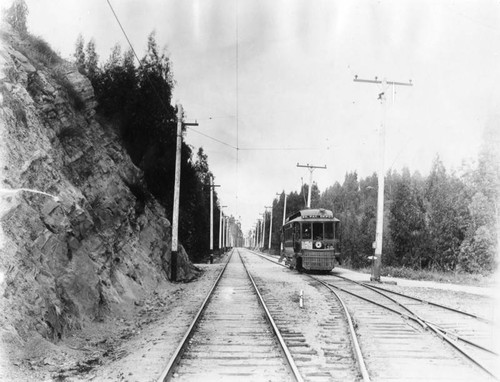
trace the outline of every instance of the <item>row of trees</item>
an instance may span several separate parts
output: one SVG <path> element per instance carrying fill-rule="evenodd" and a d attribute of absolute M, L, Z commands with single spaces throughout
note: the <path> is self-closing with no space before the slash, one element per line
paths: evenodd
<path fill-rule="evenodd" d="M 400 172 L 390 171 L 386 174 L 383 259 L 383 265 L 447 271 L 459 271 L 473 273 L 488 273 L 495 269 L 496 253 L 498 241 L 498 203 L 500 191 L 500 162 L 497 150 L 492 143 L 494 139 L 482 149 L 477 165 L 465 167 L 460 174 L 447 172 L 441 160 L 437 157 L 428 176 L 423 176 L 417 172 L 411 174 L 407 167 Z M 342 184 L 337 182 L 321 193 L 314 184 L 312 194 L 312 207 L 322 207 L 333 210 L 335 216 L 341 220 L 341 244 L 343 261 L 356 268 L 371 265 L 368 256 L 373 255 L 372 243 L 375 237 L 377 194 L 378 183 L 376 173 L 360 180 L 356 172 L 348 172 Z M 272 249 L 278 251 L 280 243 L 279 230 L 282 222 L 284 198 L 284 193 L 273 202 L 273 222 Z M 287 196 L 287 214 L 305 207 L 306 189 L 299 193 L 293 192 Z M 268 247 L 268 235 L 266 231 L 265 246 Z M 269 217 L 265 223 L 269 228 Z"/>
<path fill-rule="evenodd" d="M 134 64 L 135 54 L 130 50 L 122 52 L 120 46 L 116 45 L 107 61 L 101 65 L 96 50 L 96 44 L 92 39 L 86 44 L 81 36 L 77 39 L 74 57 L 79 71 L 89 77 L 95 90 L 98 103 L 98 114 L 117 126 L 120 136 L 134 163 L 144 171 L 148 189 L 168 211 L 172 212 L 175 170 L 176 140 L 176 109 L 171 105 L 172 91 L 175 84 L 168 56 L 158 48 L 154 33 L 148 36 L 146 53 L 140 60 L 140 65 Z M 208 255 L 209 244 L 210 198 L 209 180 L 212 175 L 205 152 L 200 148 L 194 153 L 192 147 L 183 142 L 181 154 L 181 179 L 179 239 L 193 261 L 199 261 Z M 214 216 L 219 217 L 218 197 L 214 191 Z M 214 224 L 214 237 L 218 239 L 219 225 Z M 218 240 L 214 240 L 214 247 L 218 248 Z"/>

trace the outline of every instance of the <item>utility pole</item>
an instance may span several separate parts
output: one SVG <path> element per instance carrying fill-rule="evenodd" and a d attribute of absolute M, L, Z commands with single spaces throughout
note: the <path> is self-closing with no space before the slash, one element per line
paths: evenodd
<path fill-rule="evenodd" d="M 284 206 L 283 211 L 282 226 L 286 225 L 285 224 L 286 216 L 286 209 L 287 195 L 288 194 L 284 193 Z M 283 242 L 284 241 L 280 240 L 280 254 L 283 250 Z M 276 193 L 276 195 L 278 195 L 280 196 L 281 194 Z"/>
<path fill-rule="evenodd" d="M 359 82 L 377 84 L 381 85 L 378 97 L 382 106 L 382 119 L 379 131 L 379 162 L 378 181 L 377 204 L 376 236 L 375 245 L 375 253 L 373 265 L 373 272 L 370 280 L 380 282 L 380 276 L 383 238 L 384 197 L 385 175 L 385 135 L 386 113 L 386 98 L 385 94 L 390 85 L 392 88 L 394 93 L 395 86 L 413 86 L 411 80 L 408 82 L 402 82 L 388 81 L 384 78 L 381 82 L 376 76 L 374 80 L 360 79 L 356 75 L 353 82 Z"/>
<path fill-rule="evenodd" d="M 215 187 L 220 187 L 220 185 L 214 185 L 213 182 L 213 178 L 211 175 L 209 179 L 210 181 L 210 263 L 213 263 L 213 223 L 214 219 L 213 214 L 213 192 Z"/>
<path fill-rule="evenodd" d="M 183 117 L 183 110 L 182 105 L 178 104 L 177 107 L 177 127 L 176 150 L 175 175 L 174 190 L 173 216 L 172 221 L 172 237 L 171 260 L 171 280 L 176 282 L 177 276 L 177 266 L 178 244 L 178 230 L 179 210 L 180 188 L 181 162 L 182 134 L 182 126 L 198 126 L 198 123 L 184 123 L 182 119 Z"/>
<path fill-rule="evenodd" d="M 228 206 L 220 206 L 220 212 L 219 231 L 219 251 L 221 251 L 222 247 L 223 239 L 222 241 L 223 235 L 223 216 L 222 209 Z"/>
<path fill-rule="evenodd" d="M 260 246 L 263 250 L 264 246 L 265 240 L 265 228 L 266 216 L 267 210 L 265 210 L 263 214 L 261 214 L 263 217 L 261 229 L 262 230 L 261 235 L 261 241 Z"/>
<path fill-rule="evenodd" d="M 269 208 L 270 210 L 270 222 L 269 233 L 268 248 L 269 254 L 271 250 L 271 244 L 272 226 L 272 216 L 273 218 L 272 210 L 272 206 L 268 207 L 265 207 L 266 209 Z"/>
<path fill-rule="evenodd" d="M 305 165 L 299 165 L 299 163 L 297 163 L 297 167 L 304 167 L 308 168 L 310 172 L 309 185 L 308 199 L 307 204 L 307 208 L 311 208 L 311 202 L 312 184 L 312 173 L 314 170 L 315 169 L 326 169 L 326 165 L 324 166 L 315 166 L 307 164 Z"/>
<path fill-rule="evenodd" d="M 229 242 L 230 226 L 230 217 L 228 216 L 226 216 L 226 242 L 225 244 L 226 250 L 229 246 Z"/>

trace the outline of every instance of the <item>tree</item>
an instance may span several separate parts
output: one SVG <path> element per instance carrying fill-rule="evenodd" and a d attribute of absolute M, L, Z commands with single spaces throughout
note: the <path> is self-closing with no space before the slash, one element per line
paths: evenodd
<path fill-rule="evenodd" d="M 470 225 L 465 240 L 461 243 L 458 265 L 460 270 L 470 273 L 488 273 L 495 269 L 495 253 L 496 243 L 495 232 L 492 228 L 494 224 L 490 210 L 491 206 L 486 196 L 478 191 L 473 197 L 469 206 L 471 218 Z"/>
<path fill-rule="evenodd" d="M 93 38 L 87 43 L 87 46 L 85 52 L 85 70 L 86 74 L 89 78 L 93 84 L 98 80 L 99 69 L 98 64 L 98 56 L 96 50 L 95 42 Z"/>
<path fill-rule="evenodd" d="M 497 266 L 498 232 L 499 216 L 498 204 L 500 195 L 500 153 L 498 149 L 500 142 L 500 134 L 498 128 L 500 117 L 496 116 L 491 118 L 485 128 L 483 136 L 483 143 L 479 155 L 479 160 L 476 169 L 472 169 L 465 176 L 471 198 L 468 207 L 470 218 L 464 239 L 461 245 L 458 265 L 460 270 L 472 273 L 489 273 L 495 270 Z"/>
<path fill-rule="evenodd" d="M 27 33 L 27 18 L 29 11 L 27 6 L 24 0 L 14 0 L 11 6 L 6 12 L 6 17 L 7 21 L 21 36 L 25 36 Z"/>
<path fill-rule="evenodd" d="M 84 75 L 86 74 L 86 70 L 85 66 L 86 58 L 84 50 L 84 40 L 81 34 L 79 34 L 77 38 L 77 40 L 75 44 L 75 51 L 74 55 L 75 59 L 75 63 L 79 72 Z"/>
<path fill-rule="evenodd" d="M 422 198 L 413 184 L 408 170 L 404 168 L 402 178 L 395 186 L 394 199 L 390 209 L 390 214 L 391 218 L 389 224 L 391 237 L 394 247 L 394 257 L 391 265 L 406 266 L 414 268 L 423 268 L 426 264 L 426 242 L 427 234 L 425 220 L 425 210 Z"/>
<path fill-rule="evenodd" d="M 441 270 L 455 270 L 458 260 L 460 246 L 465 236 L 468 215 L 467 204 L 464 200 L 463 190 L 465 186 L 457 179 L 454 176 L 448 175 L 444 166 L 439 157 L 435 158 L 430 175 L 429 175 L 425 192 L 426 216 L 428 223 L 430 263 L 430 268 L 437 268 Z"/>

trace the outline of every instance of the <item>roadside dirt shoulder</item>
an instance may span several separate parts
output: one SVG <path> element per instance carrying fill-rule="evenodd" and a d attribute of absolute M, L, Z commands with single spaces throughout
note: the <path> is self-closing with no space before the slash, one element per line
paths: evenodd
<path fill-rule="evenodd" d="M 203 271 L 202 275 L 196 280 L 189 283 L 165 283 L 144 300 L 136 302 L 134 309 L 125 312 L 119 317 L 108 318 L 101 322 L 91 322 L 80 331 L 70 333 L 56 345 L 43 340 L 33 339 L 22 352 L 24 358 L 12 353 L 8 355 L 10 362 L 3 369 L 2 380 L 31 381 L 130 381 L 155 381 L 170 358 L 220 271 L 222 264 L 197 264 Z"/>

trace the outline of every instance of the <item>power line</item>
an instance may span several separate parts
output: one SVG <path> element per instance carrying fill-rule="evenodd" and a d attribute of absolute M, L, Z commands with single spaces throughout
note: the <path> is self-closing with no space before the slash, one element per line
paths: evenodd
<path fill-rule="evenodd" d="M 289 148 L 283 147 L 264 147 L 260 148 L 256 147 L 255 148 L 249 147 L 251 148 L 239 148 L 240 151 L 305 151 L 320 150 L 317 148 L 305 148 L 293 147 Z"/>
<path fill-rule="evenodd" d="M 143 68 L 143 67 L 142 63 L 137 54 L 134 48 L 117 15 L 109 0 L 107 0 L 107 2 L 115 18 L 131 49 L 139 65 L 139 67 Z M 153 82 L 150 78 L 148 74 L 146 72 L 146 77 L 148 80 L 160 102 L 165 109 L 167 109 L 167 107 L 164 101 Z"/>
<path fill-rule="evenodd" d="M 268 147 L 254 147 L 240 148 L 239 145 L 239 44 L 238 5 L 236 1 L 236 146 L 234 145 L 197 130 L 188 125 L 184 124 L 186 128 L 196 133 L 230 148 L 236 150 L 236 159 L 237 175 L 238 177 L 239 163 L 239 151 L 307 151 L 316 150 L 319 148 L 302 148 Z M 126 40 L 138 63 L 139 67 L 143 68 L 143 65 L 121 22 L 110 1 L 111 0 L 106 0 L 108 5 Z M 146 77 L 162 106 L 167 110 L 168 106 L 148 74 L 146 72 Z M 208 119 L 226 119 L 234 118 L 234 116 L 230 116 L 224 117 L 221 116 L 217 117 L 209 117 Z"/>
<path fill-rule="evenodd" d="M 219 143 L 229 147 L 233 149 L 238 150 L 237 147 L 218 139 L 201 132 L 192 128 L 190 128 L 190 130 L 201 135 Z"/>
<path fill-rule="evenodd" d="M 125 38 L 136 59 L 138 63 L 141 68 L 143 67 L 142 63 L 137 54 L 126 32 L 115 11 L 109 0 L 106 0 Z M 188 126 L 185 127 L 197 133 L 222 144 L 232 148 L 238 150 L 238 148 L 232 145 L 209 135 L 200 132 Z M 167 109 L 167 106 L 164 100 L 159 93 L 157 89 L 147 73 L 146 72 L 146 77 L 153 89 L 157 97 L 164 108 Z"/>

